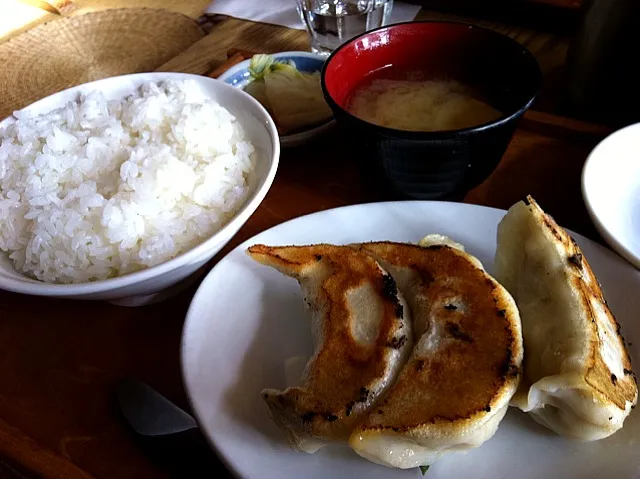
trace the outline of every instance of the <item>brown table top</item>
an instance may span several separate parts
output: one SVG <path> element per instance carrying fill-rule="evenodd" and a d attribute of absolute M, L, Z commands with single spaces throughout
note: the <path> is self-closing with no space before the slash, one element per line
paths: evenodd
<path fill-rule="evenodd" d="M 179 368 L 179 341 L 185 313 L 196 286 L 163 303 L 140 308 L 122 308 L 105 303 L 40 298 L 0 292 L 0 426 L 0 466 L 4 457 L 45 477 L 74 479 L 90 477 L 147 478 L 170 477 L 169 468 L 155 465 L 121 420 L 112 394 L 120 378 L 135 375 L 187 409 Z M 467 195 L 465 202 L 505 208 L 530 193 L 562 224 L 597 240 L 596 234 L 584 208 L 580 192 L 580 172 L 586 155 L 607 130 L 531 111 L 521 125 L 499 167 L 487 181 Z M 367 185 L 354 159 L 337 154 L 341 140 L 338 131 L 312 147 L 283 151 L 278 175 L 265 201 L 217 259 L 236 244 L 267 228 L 304 214 L 339 206 L 384 199 Z M 158 69 L 206 73 L 223 62 L 230 47 L 276 51 L 308 48 L 304 32 L 230 19 L 216 25 L 211 33 L 178 58 Z M 497 25 L 524 42 L 538 55 L 547 76 L 553 75 L 563 60 L 566 43 L 551 35 Z"/>

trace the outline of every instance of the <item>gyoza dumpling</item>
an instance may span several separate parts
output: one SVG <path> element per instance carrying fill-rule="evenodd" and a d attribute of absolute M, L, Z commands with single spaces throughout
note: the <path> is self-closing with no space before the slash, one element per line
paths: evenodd
<path fill-rule="evenodd" d="M 483 270 L 480 261 L 450 244 L 457 245 L 446 238 L 432 237 L 427 239 L 428 247 L 395 243 L 370 243 L 353 246 L 371 255 L 394 277 L 412 312 L 416 344 L 408 361 L 394 384 L 382 398 L 364 422 L 351 435 L 349 443 L 358 454 L 373 462 L 396 468 L 411 468 L 430 464 L 446 453 L 478 447 L 493 436 L 519 383 L 522 357 L 522 339 L 518 312 L 510 294 Z"/>
<path fill-rule="evenodd" d="M 523 383 L 513 401 L 514 405 L 527 412 L 538 422 L 561 435 L 578 440 L 596 440 L 609 436 L 622 427 L 624 421 L 637 399 L 637 388 L 630 361 L 619 327 L 603 296 L 600 286 L 583 254 L 572 238 L 547 215 L 531 197 L 511 208 L 498 227 L 498 244 L 495 261 L 496 277 L 512 294 L 520 310 L 525 350 Z"/>
<path fill-rule="evenodd" d="M 278 247 L 255 245 L 247 250 L 252 258 L 298 280 L 311 314 L 311 326 L 315 341 L 315 353 L 308 363 L 304 373 L 301 386 L 288 388 L 283 391 L 265 389 L 262 393 L 274 422 L 286 432 L 290 444 L 293 448 L 313 453 L 328 442 L 346 441 L 357 422 L 361 421 L 371 406 L 395 379 L 413 346 L 410 313 L 391 276 L 370 256 L 348 247 L 327 245 Z M 288 339 L 283 331 L 283 342 Z"/>

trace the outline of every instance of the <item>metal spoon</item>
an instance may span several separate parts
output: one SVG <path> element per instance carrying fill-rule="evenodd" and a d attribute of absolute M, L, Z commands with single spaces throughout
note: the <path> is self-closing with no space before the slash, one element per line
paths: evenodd
<path fill-rule="evenodd" d="M 122 412 L 129 423 L 138 434 L 145 436 L 161 436 L 173 434 L 199 428 L 194 418 L 148 385 L 136 379 L 128 378 L 121 381 L 117 390 L 117 398 Z"/>
<path fill-rule="evenodd" d="M 194 418 L 148 385 L 136 379 L 129 378 L 121 381 L 117 388 L 116 396 L 121 410 L 128 423 L 138 435 L 138 443 L 156 463 L 169 472 L 171 477 L 182 478 L 187 476 L 191 479 L 216 477 L 225 478 L 232 477 L 207 444 Z"/>

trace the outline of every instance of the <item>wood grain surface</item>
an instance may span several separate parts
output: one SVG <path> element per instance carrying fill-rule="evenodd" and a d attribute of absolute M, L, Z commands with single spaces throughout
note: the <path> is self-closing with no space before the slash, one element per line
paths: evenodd
<path fill-rule="evenodd" d="M 162 461 L 152 459 L 153 455 L 137 441 L 120 416 L 112 395 L 119 380 L 126 376 L 136 376 L 187 409 L 179 368 L 179 343 L 184 315 L 197 285 L 161 304 L 135 309 L 122 308 L 105 303 L 38 298 L 0 292 L 0 418 L 0 456 L 8 456 L 44 477 L 145 479 L 152 478 L 181 477 L 179 454 L 165 453 Z M 597 240 L 598 238 L 584 208 L 580 193 L 580 171 L 590 149 L 607 133 L 606 129 L 531 111 L 523 122 L 498 168 L 488 180 L 466 196 L 466 202 L 504 208 L 530 193 L 562 224 Z M 214 262 L 241 241 L 293 217 L 339 206 L 389 199 L 382 191 L 378 191 L 367 181 L 367 161 L 338 129 L 315 144 L 283 152 L 277 177 L 263 204 Z M 223 64 L 231 47 L 269 51 L 307 49 L 306 33 L 273 26 L 228 19 L 216 25 L 212 33 L 160 69 L 206 74 Z M 491 24 L 492 28 L 508 33 L 529 46 L 540 59 L 547 78 L 561 65 L 566 43 L 550 34 Z M 204 469 L 208 478 L 213 471 Z"/>
<path fill-rule="evenodd" d="M 290 50 L 310 50 L 306 32 L 273 25 L 246 21 L 233 18 L 227 18 L 216 25 L 214 32 L 195 43 L 182 54 L 159 67 L 157 71 L 172 71 L 205 74 L 217 68 L 226 61 L 228 49 L 235 48 L 263 51 L 268 53 Z M 423 20 L 445 20 L 469 22 L 492 29 L 512 37 L 530 50 L 538 58 L 545 80 L 542 91 L 536 103 L 535 109 L 552 112 L 561 111 L 564 92 L 564 64 L 569 41 L 569 34 L 540 31 L 520 26 L 515 26 L 489 20 L 479 20 L 464 16 L 421 10 L 416 19 Z"/>
<path fill-rule="evenodd" d="M 209 72 L 226 60 L 226 53 L 232 47 L 270 52 L 276 52 L 286 50 L 310 50 L 306 32 L 273 25 L 253 22 L 233 18 L 229 18 L 216 26 L 215 35 L 209 35 L 193 45 L 182 54 L 159 67 L 158 71 L 180 71 L 201 74 Z M 513 38 L 528 48 L 537 58 L 545 75 L 550 75 L 563 65 L 568 44 L 568 35 L 544 32 L 488 20 L 479 20 L 468 17 L 422 10 L 417 16 L 417 20 L 440 20 L 465 21 L 496 30 Z"/>
<path fill-rule="evenodd" d="M 0 419 L 0 448 L 3 452 L 2 456 L 7 457 L 16 470 L 21 474 L 24 469 L 25 473 L 30 472 L 39 476 L 54 479 L 90 479 L 94 477 L 75 465 L 66 457 L 40 445 L 20 430 Z M 1 467 L 0 470 L 0 478 L 4 478 Z M 3 457 L 0 457 L 0 462 L 4 462 Z"/>

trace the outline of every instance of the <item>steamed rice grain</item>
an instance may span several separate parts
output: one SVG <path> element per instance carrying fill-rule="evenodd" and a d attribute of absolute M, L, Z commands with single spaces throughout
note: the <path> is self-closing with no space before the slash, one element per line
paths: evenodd
<path fill-rule="evenodd" d="M 229 111 L 205 96 L 193 81 L 145 84 L 132 95 L 120 101 L 106 101 L 101 93 L 93 92 L 45 115 L 35 116 L 20 111 L 0 132 L 0 249 L 8 254 L 18 271 L 46 282 L 77 283 L 113 277 L 162 263 L 191 248 L 218 231 L 242 205 L 249 193 L 248 179 L 254 168 L 254 147 L 245 137 L 243 128 Z"/>

